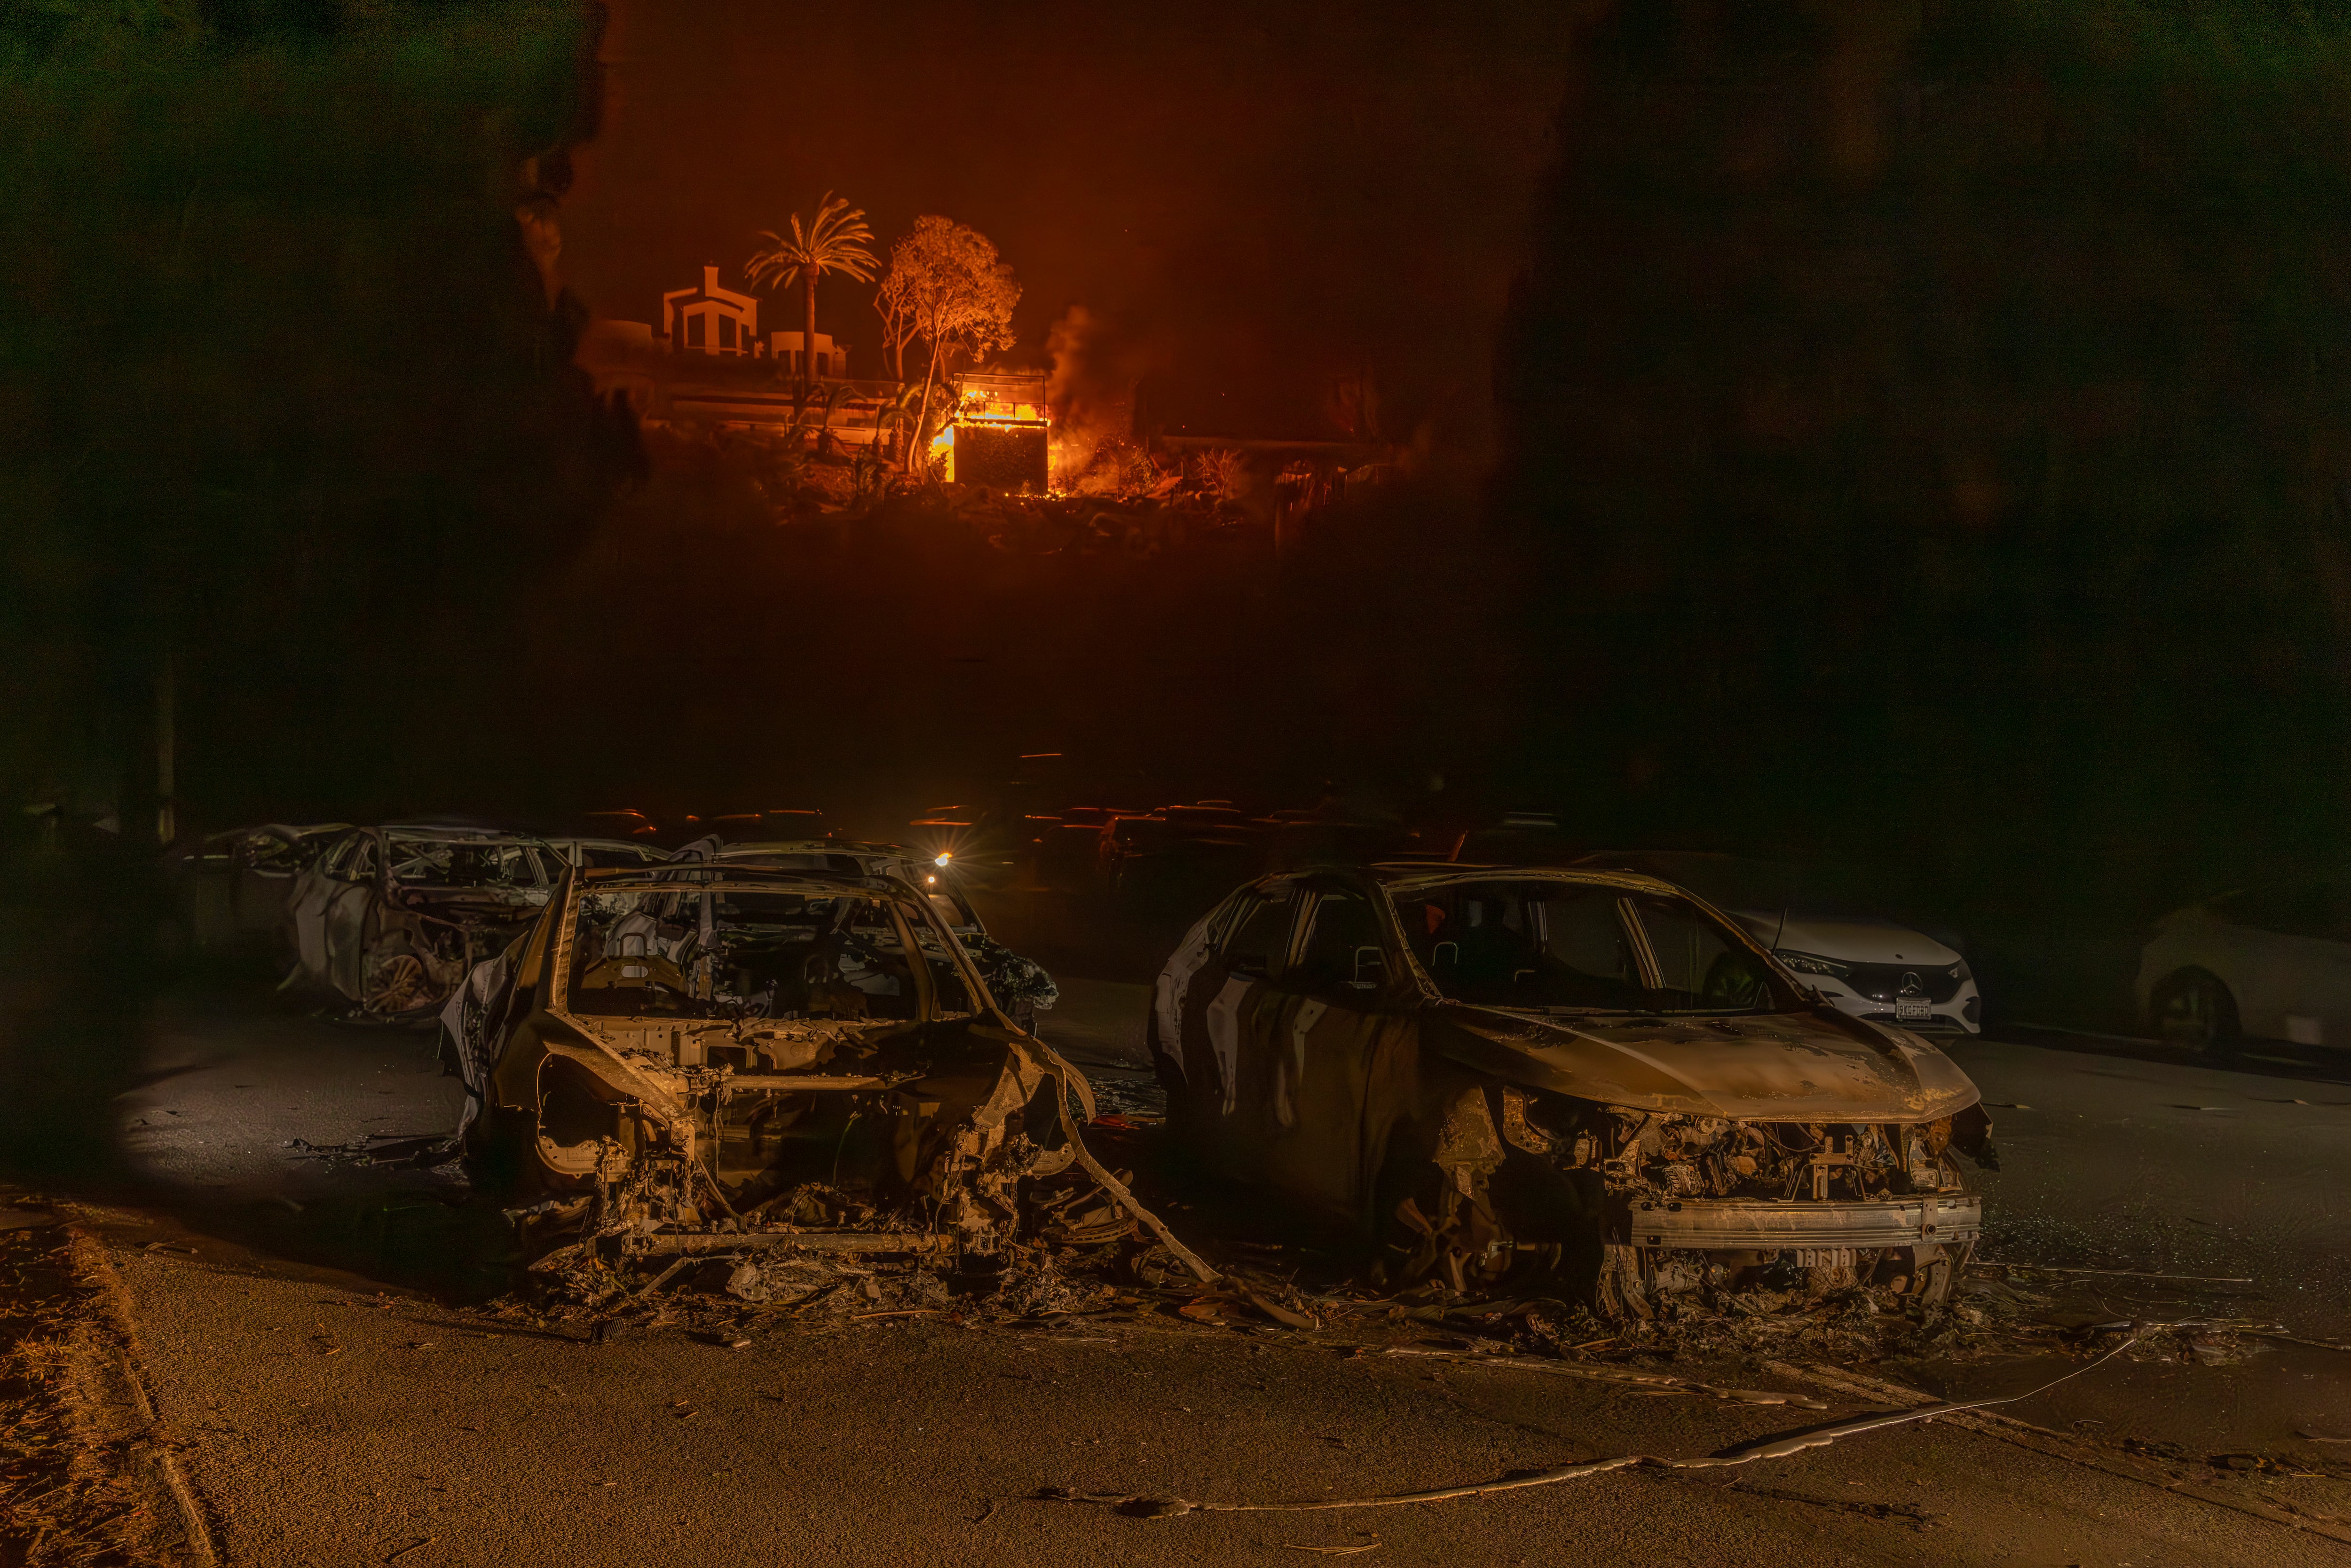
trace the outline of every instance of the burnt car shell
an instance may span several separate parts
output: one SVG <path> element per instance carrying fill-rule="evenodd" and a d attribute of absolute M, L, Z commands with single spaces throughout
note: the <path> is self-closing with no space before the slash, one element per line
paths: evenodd
<path fill-rule="evenodd" d="M 832 871 L 683 864 L 656 870 L 575 870 L 524 940 L 476 971 L 443 1015 L 450 1046 L 480 1110 L 465 1133 L 478 1180 L 518 1201 L 577 1209 L 580 1241 L 623 1258 L 778 1247 L 988 1257 L 1029 1241 L 1100 1242 L 1129 1233 L 1138 1219 L 1173 1240 L 1082 1145 L 1072 1105 L 1092 1115 L 1091 1090 L 1076 1071 L 1001 1013 L 967 956 L 920 894 L 893 880 Z M 1086 1187 L 1042 1208 L 1028 1201 L 1043 1181 Z"/>
<path fill-rule="evenodd" d="M 564 865 L 561 856 L 541 841 L 488 828 L 427 822 L 351 828 L 301 871 L 286 900 L 285 930 L 303 977 L 350 1003 L 347 1017 L 392 1022 L 428 1019 L 482 958 L 503 949 L 538 915 Z"/>
<path fill-rule="evenodd" d="M 1690 1288 L 1820 1290 L 1868 1280 L 1935 1297 L 1948 1291 L 1980 1228 L 1980 1204 L 1957 1174 L 1959 1153 L 1990 1156 L 1979 1092 L 1952 1061 L 1917 1035 L 1849 1017 L 1820 1002 L 1731 919 L 1670 884 L 1629 873 L 1421 864 L 1325 868 L 1264 878 L 1239 891 L 1194 929 L 1159 979 L 1149 1036 L 1176 1120 L 1213 1169 L 1273 1187 L 1383 1237 L 1390 1268 L 1448 1277 L 1455 1289 L 1493 1283 L 1529 1262 L 1557 1270 L 1615 1312 L 1651 1311 L 1662 1294 Z M 1506 900 L 1572 896 L 1618 921 L 1619 951 L 1656 972 L 1652 911 L 1698 930 L 1740 991 L 1737 1004 L 1517 1005 L 1431 976 L 1477 933 L 1439 923 L 1483 898 L 1489 928 Z M 1316 961 L 1322 909 L 1350 908 L 1353 935 Z M 1508 988 L 1536 974 L 1548 936 L 1535 935 L 1526 969 L 1504 969 Z"/>

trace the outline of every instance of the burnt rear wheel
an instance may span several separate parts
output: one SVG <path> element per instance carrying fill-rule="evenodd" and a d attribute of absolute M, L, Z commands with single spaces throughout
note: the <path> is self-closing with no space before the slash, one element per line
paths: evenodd
<path fill-rule="evenodd" d="M 2158 1038 L 2211 1057 L 2225 1057 L 2233 1053 L 2241 1041 L 2241 1029 L 2236 1004 L 2226 985 L 2210 972 L 2190 968 L 2169 977 L 2156 988 L 2150 998 L 2149 1025 Z"/>
<path fill-rule="evenodd" d="M 383 946 L 367 954 L 363 961 L 360 1006 L 361 1011 L 378 1018 L 395 1019 L 418 1012 L 434 1001 L 431 978 L 422 957 L 411 948 L 403 945 Z"/>

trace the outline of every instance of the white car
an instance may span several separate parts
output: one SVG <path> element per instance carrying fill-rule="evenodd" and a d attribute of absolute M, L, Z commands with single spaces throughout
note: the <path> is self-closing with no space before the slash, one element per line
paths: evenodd
<path fill-rule="evenodd" d="M 2166 915 L 2142 951 L 2136 991 L 2141 1015 L 2158 1037 L 2217 1055 L 2225 1054 L 2246 1037 L 2279 1040 L 2307 1046 L 2351 1047 L 2351 933 L 2334 886 L 2314 880 L 2231 891 Z"/>
<path fill-rule="evenodd" d="M 1577 866 L 1637 872 L 1686 888 L 1731 916 L 1804 983 L 1841 1010 L 1863 1019 L 1926 1032 L 1975 1034 L 1980 1032 L 1982 1004 L 1977 983 L 1959 951 L 1922 933 L 1809 892 L 1798 867 L 1729 855 L 1689 852 L 1608 852 L 1580 856 Z"/>

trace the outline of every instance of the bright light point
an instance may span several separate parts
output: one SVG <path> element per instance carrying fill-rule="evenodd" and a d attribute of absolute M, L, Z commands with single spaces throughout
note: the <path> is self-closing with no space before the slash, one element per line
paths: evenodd
<path fill-rule="evenodd" d="M 951 852 L 941 852 L 935 858 L 935 863 L 941 867 L 946 866 L 951 861 Z"/>
<path fill-rule="evenodd" d="M 935 884 L 937 878 L 935 874 L 927 874 L 925 880 L 927 884 Z"/>

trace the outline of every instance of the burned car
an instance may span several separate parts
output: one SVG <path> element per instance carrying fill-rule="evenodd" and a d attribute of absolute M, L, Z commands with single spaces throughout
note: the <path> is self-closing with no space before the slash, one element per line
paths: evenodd
<path fill-rule="evenodd" d="M 444 1011 L 444 1040 L 469 1091 L 463 1140 L 479 1184 L 525 1207 L 577 1219 L 577 1246 L 600 1246 L 622 1260 L 783 1247 L 982 1259 L 1037 1242 L 1083 1244 L 1124 1238 L 1145 1214 L 1081 1143 L 1073 1103 L 1092 1116 L 1091 1090 L 1072 1067 L 1006 1019 L 935 909 L 902 882 L 845 872 L 684 862 L 654 870 L 578 870 L 511 949 L 480 967 Z"/>
<path fill-rule="evenodd" d="M 298 977 L 343 998 L 355 1019 L 406 1022 L 429 1018 L 478 962 L 506 947 L 537 916 L 566 868 L 562 856 L 544 843 L 489 830 L 430 824 L 393 825 L 350 829 L 299 874 L 287 901 L 286 925 Z"/>
<path fill-rule="evenodd" d="M 1195 927 L 1158 978 L 1147 1035 L 1178 1134 L 1216 1171 L 1373 1234 L 1389 1279 L 1437 1277 L 1458 1291 L 1493 1288 L 1522 1271 L 1539 1272 L 1607 1312 L 1645 1314 L 1678 1291 L 1808 1291 L 1862 1282 L 1933 1301 L 1947 1294 L 1980 1230 L 1980 1205 L 1956 1168 L 1962 1152 L 1989 1161 L 1988 1124 L 1974 1085 L 1944 1054 L 1912 1033 L 1844 1014 L 1802 986 L 1737 923 L 1671 884 L 1632 873 L 1409 863 L 1269 875 L 1237 891 Z"/>
<path fill-rule="evenodd" d="M 288 902 L 302 873 L 351 828 L 346 823 L 297 825 L 270 823 L 215 832 L 173 853 L 167 862 L 173 874 L 176 910 L 187 945 L 199 950 L 252 946 L 262 948 L 283 933 Z"/>

